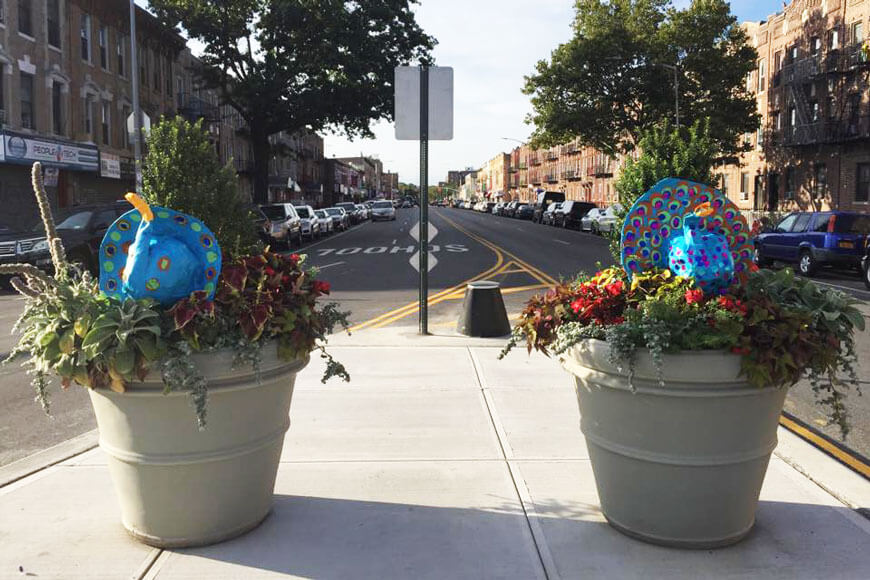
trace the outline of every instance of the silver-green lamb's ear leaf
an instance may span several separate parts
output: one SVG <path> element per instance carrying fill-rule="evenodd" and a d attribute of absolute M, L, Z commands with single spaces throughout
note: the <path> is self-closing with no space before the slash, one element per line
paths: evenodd
<path fill-rule="evenodd" d="M 126 377 L 132 374 L 135 364 L 135 355 L 133 351 L 125 348 L 118 348 L 115 352 L 111 360 L 115 370 L 120 374 Z"/>
<path fill-rule="evenodd" d="M 865 327 L 865 319 L 862 313 L 857 309 L 853 307 L 848 307 L 842 312 L 846 317 L 855 328 L 860 331 L 864 331 Z"/>

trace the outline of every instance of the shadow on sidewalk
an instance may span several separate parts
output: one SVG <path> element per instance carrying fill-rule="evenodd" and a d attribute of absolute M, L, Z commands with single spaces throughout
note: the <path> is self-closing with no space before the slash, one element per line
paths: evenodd
<path fill-rule="evenodd" d="M 492 510 L 451 508 L 283 495 L 277 496 L 273 512 L 258 529 L 241 538 L 211 547 L 176 551 L 195 558 L 171 558 L 160 569 L 169 577 L 214 570 L 214 562 L 207 564 L 202 559 L 309 578 L 531 578 L 540 575 L 540 563 L 532 545 L 523 513 L 510 504 Z M 870 566 L 870 551 L 866 550 L 868 535 L 841 513 L 845 508 L 811 504 L 761 501 L 756 528 L 745 541 L 733 547 L 716 550 L 678 550 L 650 545 L 623 536 L 605 524 L 596 504 L 550 502 L 535 505 L 536 517 L 562 577 L 628 578 L 820 578 L 824 577 L 859 578 Z"/>

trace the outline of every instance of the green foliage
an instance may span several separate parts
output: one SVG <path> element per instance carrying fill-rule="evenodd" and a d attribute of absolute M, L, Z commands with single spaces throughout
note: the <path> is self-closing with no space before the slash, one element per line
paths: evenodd
<path fill-rule="evenodd" d="M 691 279 L 673 276 L 668 270 L 657 270 L 635 275 L 630 283 L 622 269 L 610 268 L 591 278 L 560 286 L 529 301 L 502 356 L 524 341 L 529 349 L 558 355 L 583 340 L 593 338 L 607 341 L 610 347 L 611 362 L 628 373 L 631 383 L 636 349 L 645 349 L 650 352 L 662 382 L 662 354 L 691 350 L 729 350 L 742 356 L 742 375 L 749 383 L 761 387 L 789 387 L 805 376 L 809 378 L 820 403 L 828 408 L 831 421 L 839 426 L 844 437 L 849 432 L 848 415 L 844 402 L 846 389 L 858 384 L 853 336 L 855 329 L 864 330 L 864 318 L 855 307 L 857 301 L 836 290 L 818 287 L 809 280 L 795 277 L 790 270 L 774 272 L 766 270 L 750 273 L 745 284 L 732 286 L 728 294 L 706 297 Z"/>
<path fill-rule="evenodd" d="M 611 229 L 611 251 L 617 263 L 621 260 L 620 239 L 622 228 L 622 219 L 639 197 L 662 179 L 671 177 L 689 180 L 716 186 L 717 178 L 712 171 L 718 155 L 718 148 L 710 134 L 708 119 L 698 120 L 690 127 L 682 127 L 678 129 L 666 120 L 659 125 L 644 131 L 638 145 L 640 153 L 637 159 L 628 159 L 615 183 L 616 188 L 623 214 L 619 216 L 618 226 Z"/>
<path fill-rule="evenodd" d="M 270 151 L 268 136 L 283 130 L 291 133 L 336 128 L 351 136 L 371 136 L 370 121 L 393 117 L 394 67 L 415 62 L 428 62 L 435 40 L 423 32 L 416 22 L 413 7 L 415 0 L 369 0 L 363 3 L 340 0 L 227 0 L 217 3 L 210 0 L 150 0 L 150 6 L 165 25 L 182 27 L 189 37 L 203 43 L 200 74 L 209 86 L 219 88 L 223 100 L 238 110 L 250 127 L 256 172 L 255 193 L 258 201 L 265 201 Z"/>
<path fill-rule="evenodd" d="M 641 133 L 675 116 L 673 65 L 677 67 L 681 124 L 690 126 L 700 119 L 710 119 L 710 134 L 720 153 L 730 154 L 738 150 L 738 135 L 756 130 L 759 122 L 754 97 L 745 90 L 746 75 L 755 68 L 758 57 L 725 0 L 695 0 L 686 8 L 676 10 L 668 0 L 577 0 L 573 39 L 555 48 L 549 60 L 537 62 L 535 73 L 526 77 L 524 91 L 531 96 L 533 111 L 528 120 L 536 126 L 531 143 L 536 146 L 552 146 L 579 137 L 585 143 L 611 154 L 630 151 Z"/>
<path fill-rule="evenodd" d="M 214 147 L 200 121 L 192 124 L 181 117 L 165 119 L 153 126 L 148 141 L 148 152 L 143 165 L 143 197 L 149 204 L 166 207 L 198 217 L 214 232 L 223 250 L 232 254 L 250 251 L 257 241 L 252 217 L 239 193 L 236 173 L 230 165 L 221 166 Z"/>

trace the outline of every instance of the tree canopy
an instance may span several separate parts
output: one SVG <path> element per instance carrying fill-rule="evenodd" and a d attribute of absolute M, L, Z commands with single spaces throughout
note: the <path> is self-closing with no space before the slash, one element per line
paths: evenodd
<path fill-rule="evenodd" d="M 166 25 L 182 27 L 189 37 L 203 43 L 200 74 L 206 85 L 219 89 L 224 102 L 237 109 L 250 127 L 255 167 L 255 196 L 264 202 L 268 185 L 269 135 L 282 131 L 319 131 L 329 128 L 351 136 L 371 136 L 370 122 L 393 115 L 393 80 L 395 67 L 416 61 L 428 63 L 435 40 L 420 28 L 411 9 L 417 0 L 223 0 L 150 0 L 151 7 Z"/>
<path fill-rule="evenodd" d="M 550 59 L 538 62 L 535 73 L 526 77 L 524 92 L 532 97 L 533 113 L 526 119 L 536 127 L 531 140 L 534 146 L 553 146 L 578 137 L 585 143 L 611 154 L 633 150 L 642 132 L 675 117 L 674 77 L 673 66 L 677 69 L 681 125 L 690 126 L 697 120 L 708 119 L 710 135 L 723 155 L 732 154 L 740 148 L 738 136 L 758 127 L 755 99 L 746 89 L 746 77 L 756 66 L 757 55 L 725 0 L 694 0 L 684 9 L 675 9 L 668 0 L 576 0 L 576 15 L 573 25 L 574 37 L 554 50 Z"/>

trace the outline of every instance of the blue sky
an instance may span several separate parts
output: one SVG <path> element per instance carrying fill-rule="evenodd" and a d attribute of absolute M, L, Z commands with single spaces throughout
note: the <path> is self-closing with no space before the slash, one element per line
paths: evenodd
<path fill-rule="evenodd" d="M 556 46 L 570 38 L 574 2 L 570 0 L 422 0 L 416 10 L 418 21 L 425 30 L 440 41 L 435 51 L 436 64 L 454 67 L 454 140 L 430 143 L 429 183 L 446 180 L 447 170 L 480 165 L 499 152 L 511 150 L 517 143 L 503 138 L 525 140 L 531 131 L 523 120 L 530 111 L 528 97 L 522 94 L 523 76 L 533 71 L 536 61 L 547 58 Z M 419 147 L 415 141 L 395 141 L 392 123 L 381 122 L 373 125 L 375 139 L 349 141 L 342 137 L 326 134 L 324 155 L 340 157 L 364 154 L 379 157 L 387 170 L 399 171 L 400 181 L 417 183 L 419 179 Z M 742 20 L 761 20 L 782 9 L 782 0 L 736 0 L 731 3 L 733 12 Z M 676 5 L 687 5 L 690 0 L 676 0 Z M 135 0 L 145 6 L 145 0 Z"/>

